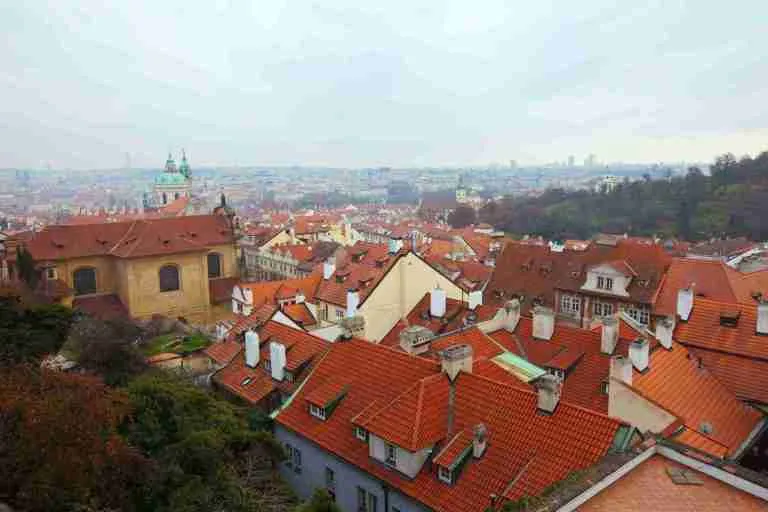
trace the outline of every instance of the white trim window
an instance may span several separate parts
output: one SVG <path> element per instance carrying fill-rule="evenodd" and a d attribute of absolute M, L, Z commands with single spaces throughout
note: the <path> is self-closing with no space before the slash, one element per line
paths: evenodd
<path fill-rule="evenodd" d="M 314 404 L 310 404 L 310 414 L 315 417 L 324 421 L 326 418 L 326 413 L 325 408 L 319 407 L 318 406 Z"/>
<path fill-rule="evenodd" d="M 597 276 L 597 283 L 596 288 L 609 291 L 613 289 L 613 278 L 609 277 L 601 276 Z"/>
<path fill-rule="evenodd" d="M 385 447 L 385 463 L 391 466 L 397 466 L 397 447 L 394 445 L 386 442 Z"/>
<path fill-rule="evenodd" d="M 452 472 L 449 468 L 442 466 L 438 466 L 438 476 L 439 480 L 443 482 L 448 484 L 452 484 Z"/>
<path fill-rule="evenodd" d="M 636 304 L 624 306 L 624 310 L 627 314 L 629 316 L 639 323 L 643 325 L 649 325 L 650 321 L 650 309 L 648 306 Z"/>
<path fill-rule="evenodd" d="M 361 427 L 356 427 L 355 430 L 355 434 L 356 438 L 362 441 L 368 441 L 368 431 Z"/>
<path fill-rule="evenodd" d="M 594 305 L 594 315 L 597 317 L 611 317 L 614 313 L 614 305 L 609 302 L 604 302 L 599 300 L 595 300 Z"/>
<path fill-rule="evenodd" d="M 577 295 L 563 294 L 560 297 L 560 312 L 566 314 L 573 316 L 579 316 L 581 311 L 581 297 Z"/>

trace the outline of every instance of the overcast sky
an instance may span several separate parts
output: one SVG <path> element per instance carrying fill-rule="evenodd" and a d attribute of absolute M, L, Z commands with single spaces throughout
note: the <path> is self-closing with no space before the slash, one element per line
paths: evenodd
<path fill-rule="evenodd" d="M 447 2 L 408 0 L 196 1 L 0 0 L 0 167 L 111 168 L 124 166 L 128 152 L 134 166 L 161 166 L 169 149 L 186 148 L 193 164 L 377 166 L 468 165 L 498 162 L 542 163 L 595 153 L 600 161 L 706 161 L 727 150 L 738 155 L 768 150 L 768 0 L 629 1 L 455 0 Z"/>

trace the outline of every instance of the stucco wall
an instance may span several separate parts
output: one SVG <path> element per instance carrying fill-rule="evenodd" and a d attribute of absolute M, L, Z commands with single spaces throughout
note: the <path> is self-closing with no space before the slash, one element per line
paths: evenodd
<path fill-rule="evenodd" d="M 609 384 L 609 402 L 608 415 L 628 423 L 643 432 L 650 431 L 657 434 L 662 431 L 675 420 L 674 416 L 636 393 L 629 387 L 612 378 Z"/>
<path fill-rule="evenodd" d="M 73 275 L 76 270 L 80 268 L 92 267 L 96 269 L 96 281 L 97 293 L 114 293 L 116 289 L 115 263 L 113 258 L 102 256 L 96 257 L 78 258 L 56 262 L 56 269 L 59 279 L 65 281 L 70 288 L 74 289 L 74 280 Z"/>
<path fill-rule="evenodd" d="M 456 285 L 411 252 L 400 259 L 397 264 L 379 284 L 367 298 L 359 310 L 360 314 L 366 319 L 365 338 L 377 342 L 386 335 L 398 319 L 406 315 L 426 293 L 432 290 L 437 284 L 446 291 L 447 297 L 458 300 L 467 300 L 467 294 Z"/>
<path fill-rule="evenodd" d="M 390 487 L 389 494 L 389 510 L 385 509 L 385 497 L 382 482 L 321 448 L 313 443 L 276 424 L 275 435 L 283 445 L 287 443 L 300 449 L 302 461 L 301 474 L 297 473 L 284 462 L 280 464 L 280 474 L 301 499 L 308 499 L 316 488 L 325 488 L 325 472 L 326 466 L 334 471 L 336 484 L 336 502 L 344 512 L 357 512 L 357 486 L 377 496 L 377 512 L 390 512 L 396 508 L 401 512 L 425 512 L 430 509 Z M 354 436 L 353 430 L 350 424 L 349 435 Z"/>
<path fill-rule="evenodd" d="M 415 453 L 396 447 L 396 469 L 412 478 L 416 476 L 422 467 L 431 452 L 431 449 L 425 449 Z M 369 455 L 385 464 L 386 459 L 386 452 L 385 447 L 387 443 L 383 439 L 371 434 L 369 436 Z"/>

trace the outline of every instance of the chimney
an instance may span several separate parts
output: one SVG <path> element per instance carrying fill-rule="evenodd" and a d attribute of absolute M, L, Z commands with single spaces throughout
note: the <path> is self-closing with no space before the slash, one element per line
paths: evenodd
<path fill-rule="evenodd" d="M 356 316 L 359 303 L 359 291 L 355 288 L 351 288 L 347 290 L 346 311 L 346 317 L 351 318 Z"/>
<path fill-rule="evenodd" d="M 678 290 L 676 312 L 682 321 L 687 321 L 693 308 L 694 296 L 694 291 L 692 286 Z"/>
<path fill-rule="evenodd" d="M 611 359 L 609 373 L 610 378 L 616 379 L 621 381 L 628 385 L 632 385 L 632 364 L 630 360 L 622 356 L 613 356 Z"/>
<path fill-rule="evenodd" d="M 440 352 L 441 367 L 443 372 L 447 374 L 451 382 L 455 380 L 460 371 L 464 371 L 468 373 L 472 373 L 473 359 L 473 351 L 470 345 L 463 344 L 451 346 Z"/>
<path fill-rule="evenodd" d="M 504 329 L 510 332 L 514 332 L 519 322 L 521 305 L 519 299 L 515 298 L 506 302 L 504 308 Z"/>
<path fill-rule="evenodd" d="M 619 338 L 619 324 L 617 319 L 613 317 L 605 317 L 602 319 L 601 342 L 601 353 L 610 355 L 613 354 Z"/>
<path fill-rule="evenodd" d="M 446 311 L 446 292 L 437 285 L 430 293 L 430 316 L 439 318 L 444 316 Z"/>
<path fill-rule="evenodd" d="M 544 374 L 535 383 L 538 395 L 538 410 L 546 414 L 552 414 L 555 410 L 559 402 L 561 391 L 561 383 L 559 379 L 553 375 L 549 374 Z"/>
<path fill-rule="evenodd" d="M 471 310 L 475 310 L 478 306 L 483 304 L 483 294 L 481 290 L 474 290 L 469 292 L 468 301 L 468 308 Z"/>
<path fill-rule="evenodd" d="M 398 237 L 388 239 L 388 250 L 389 254 L 393 255 L 397 253 L 402 249 L 403 243 L 402 239 Z"/>
<path fill-rule="evenodd" d="M 664 317 L 657 321 L 655 329 L 655 335 L 660 344 L 667 349 L 672 349 L 673 332 L 675 327 L 674 318 L 672 317 Z"/>
<path fill-rule="evenodd" d="M 554 313 L 552 309 L 542 306 L 535 306 L 533 312 L 533 337 L 536 338 L 546 340 L 550 340 L 553 334 L 554 328 Z"/>
<path fill-rule="evenodd" d="M 259 337 L 258 333 L 252 330 L 245 331 L 245 352 L 246 364 L 248 367 L 255 368 L 259 362 L 260 350 Z"/>
<path fill-rule="evenodd" d="M 306 298 L 303 292 L 303 291 L 300 290 L 296 292 L 295 300 L 297 304 L 301 304 L 305 302 Z"/>
<path fill-rule="evenodd" d="M 327 259 L 323 264 L 323 280 L 329 280 L 336 270 L 335 260 L 331 259 Z"/>
<path fill-rule="evenodd" d="M 253 304 L 253 290 L 249 288 L 244 288 L 243 291 L 243 296 L 246 302 L 246 304 L 252 306 Z"/>
<path fill-rule="evenodd" d="M 285 346 L 282 344 L 274 341 L 270 343 L 271 376 L 275 380 L 282 381 L 284 377 L 284 370 L 286 362 L 286 353 Z"/>
<path fill-rule="evenodd" d="M 488 432 L 487 427 L 481 423 L 476 425 L 473 429 L 473 454 L 474 458 L 480 458 L 483 454 L 486 449 L 487 445 Z"/>
<path fill-rule="evenodd" d="M 763 335 L 768 335 L 768 302 L 760 302 L 757 307 L 756 333 Z"/>
<path fill-rule="evenodd" d="M 418 325 L 412 325 L 402 330 L 399 334 L 400 346 L 405 352 L 414 355 L 419 355 L 427 351 L 430 346 L 430 340 L 435 336 L 428 328 Z"/>
<path fill-rule="evenodd" d="M 638 338 L 630 344 L 629 351 L 629 357 L 633 366 L 634 366 L 637 371 L 642 372 L 648 368 L 649 360 L 649 343 L 647 339 L 643 338 Z"/>

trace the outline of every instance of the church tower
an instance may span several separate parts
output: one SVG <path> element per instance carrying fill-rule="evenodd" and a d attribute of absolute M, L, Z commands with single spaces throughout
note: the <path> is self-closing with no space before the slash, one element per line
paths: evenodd
<path fill-rule="evenodd" d="M 177 168 L 176 163 L 171 154 L 169 153 L 163 172 L 156 176 L 154 186 L 155 204 L 160 207 L 164 206 L 174 201 L 183 197 L 189 198 L 191 194 L 191 173 L 188 161 L 185 153 L 183 151 L 181 165 Z"/>

